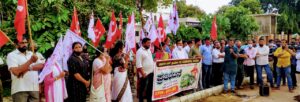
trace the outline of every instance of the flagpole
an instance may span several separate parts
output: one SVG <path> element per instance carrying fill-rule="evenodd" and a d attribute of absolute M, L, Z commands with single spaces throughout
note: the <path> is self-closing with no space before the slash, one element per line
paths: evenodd
<path fill-rule="evenodd" d="M 26 8 L 27 12 L 27 22 L 29 34 L 30 40 L 31 50 L 34 54 L 35 50 L 34 52 L 34 47 L 32 38 L 32 34 L 30 24 L 30 20 L 28 8 L 28 0 L 26 0 L 26 6 L 27 10 Z"/>
<path fill-rule="evenodd" d="M 10 42 L 15 46 L 16 44 L 5 34 L 7 33 L 4 33 L 1 29 L 0 32 L 4 34 L 4 35 L 9 41 Z"/>
<path fill-rule="evenodd" d="M 73 35 L 78 38 L 83 40 L 84 42 L 85 40 L 85 44 L 86 43 L 96 50 L 97 51 L 101 53 L 104 53 L 99 50 L 94 46 L 86 41 L 86 40 L 75 34 Z"/>

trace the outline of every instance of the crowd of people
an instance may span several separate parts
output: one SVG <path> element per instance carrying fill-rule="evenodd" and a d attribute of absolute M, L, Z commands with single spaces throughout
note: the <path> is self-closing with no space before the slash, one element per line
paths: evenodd
<path fill-rule="evenodd" d="M 150 48 L 153 46 L 149 38 L 142 39 L 141 43 L 136 45 L 138 51 L 124 52 L 125 44 L 121 41 L 117 41 L 114 45 L 112 49 L 107 49 L 103 46 L 98 47 L 95 55 L 90 55 L 87 46 L 75 41 L 72 46 L 73 52 L 67 62 L 68 70 L 63 70 L 60 63 L 56 63 L 51 67 L 52 71 L 44 80 L 41 85 L 38 81 L 39 71 L 43 69 L 45 60 L 41 55 L 28 50 L 28 42 L 25 37 L 21 42 L 15 40 L 16 49 L 7 55 L 7 64 L 12 77 L 11 91 L 13 102 L 38 102 L 44 94 L 46 102 L 85 102 L 89 99 L 89 102 L 133 102 L 133 92 L 137 89 L 137 94 L 139 102 L 143 102 L 145 97 L 148 102 L 152 102 L 152 93 L 155 62 L 159 60 L 196 58 L 201 59 L 202 67 L 197 90 L 201 90 L 224 84 L 224 93 L 236 93 L 236 89 L 243 89 L 243 84 L 244 77 L 250 77 L 250 81 L 249 85 L 250 89 L 254 89 L 255 82 L 254 75 L 256 70 L 256 84 L 259 85 L 269 84 L 274 90 L 280 90 L 280 86 L 288 84 L 289 92 L 293 92 L 297 85 L 296 75 L 298 67 L 300 70 L 300 50 L 299 43 L 293 39 L 292 43 L 288 44 L 287 40 L 270 40 L 267 45 L 265 39 L 254 40 L 250 40 L 243 42 L 239 40 L 225 40 L 213 41 L 208 38 L 202 40 L 197 38 L 187 41 L 177 40 L 172 44 L 170 38 L 160 43 L 160 47 L 154 46 L 153 50 Z M 263 78 L 263 70 L 264 68 L 267 76 L 267 83 Z M 228 89 L 228 83 L 232 85 Z M 43 91 L 43 95 L 39 94 Z M 161 102 L 167 99 L 162 99 Z"/>

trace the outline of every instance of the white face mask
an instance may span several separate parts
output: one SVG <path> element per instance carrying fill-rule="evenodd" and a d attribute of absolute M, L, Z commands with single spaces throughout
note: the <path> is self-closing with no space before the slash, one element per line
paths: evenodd
<path fill-rule="evenodd" d="M 252 48 L 253 45 L 252 44 L 248 44 L 248 47 L 251 48 Z"/>
<path fill-rule="evenodd" d="M 178 46 L 179 51 L 180 50 L 183 49 L 183 46 Z"/>

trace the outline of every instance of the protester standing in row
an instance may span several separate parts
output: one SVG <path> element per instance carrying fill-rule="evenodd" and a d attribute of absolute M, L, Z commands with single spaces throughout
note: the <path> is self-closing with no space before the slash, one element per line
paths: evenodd
<path fill-rule="evenodd" d="M 244 49 L 240 48 L 242 47 L 242 45 L 241 41 L 237 40 L 236 42 L 236 46 L 238 50 L 238 54 L 237 63 L 238 64 L 237 67 L 236 83 L 236 87 L 239 89 L 243 89 L 242 85 L 243 81 L 245 75 L 243 61 L 244 63 L 245 58 L 247 58 L 247 54 L 246 56 Z"/>
<path fill-rule="evenodd" d="M 274 52 L 274 56 L 276 56 L 278 58 L 277 67 L 276 71 L 278 76 L 277 77 L 277 88 L 275 89 L 280 90 L 280 87 L 281 77 L 287 77 L 287 79 L 289 91 L 290 92 L 292 93 L 293 92 L 293 88 L 292 81 L 290 73 L 291 73 L 291 66 L 290 68 L 291 62 L 290 60 L 292 55 L 293 57 L 295 54 L 292 50 L 288 49 L 287 42 L 286 40 L 282 40 L 281 43 L 281 47 L 280 47 Z M 282 76 L 282 73 L 285 73 L 285 76 Z"/>
<path fill-rule="evenodd" d="M 210 82 L 212 70 L 212 50 L 213 48 L 211 44 L 210 46 L 210 40 L 211 39 L 207 38 L 205 40 L 205 45 L 203 45 L 200 47 L 200 51 L 203 58 L 202 59 L 202 80 L 203 88 L 205 89 L 210 88 L 211 82 Z"/>
<path fill-rule="evenodd" d="M 247 56 L 244 62 L 245 68 L 244 68 L 247 74 L 247 76 L 250 76 L 250 88 L 253 89 L 254 89 L 254 74 L 255 60 L 254 61 L 257 52 L 256 48 L 253 47 L 253 42 L 252 40 L 248 40 L 248 48 L 245 49 L 245 53 Z"/>
<path fill-rule="evenodd" d="M 151 102 L 152 100 L 152 96 L 153 82 L 153 78 L 154 64 L 152 54 L 149 48 L 151 43 L 149 38 L 144 38 L 142 41 L 142 47 L 137 51 L 136 60 L 136 66 L 138 71 L 139 83 L 138 87 L 139 87 L 138 93 L 139 95 L 139 102 L 143 102 L 143 94 L 145 91 L 146 89 L 147 102 Z"/>
<path fill-rule="evenodd" d="M 270 82 L 270 86 L 273 87 L 274 87 L 273 82 L 273 77 L 272 72 L 269 65 L 269 57 L 268 59 L 269 53 L 269 47 L 265 45 L 265 43 L 264 39 L 260 39 L 259 42 L 259 46 L 256 47 L 257 51 L 256 58 L 256 64 L 257 64 L 256 68 L 257 74 L 259 85 L 263 85 L 262 72 L 262 68 L 264 68 L 267 74 L 268 81 Z"/>
<path fill-rule="evenodd" d="M 222 80 L 223 66 L 225 54 L 225 52 L 221 52 L 221 46 L 219 42 L 215 42 L 214 48 L 212 52 L 213 58 L 212 73 L 212 78 L 214 81 L 213 80 L 212 85 L 217 86 L 217 85 L 221 85 L 222 84 Z"/>
<path fill-rule="evenodd" d="M 181 40 L 177 40 L 179 41 L 176 41 L 176 47 L 172 53 L 172 59 L 187 59 L 188 58 L 188 54 L 186 52 L 183 47 L 183 44 Z"/>
<path fill-rule="evenodd" d="M 133 102 L 133 99 L 130 84 L 127 73 L 129 58 L 129 54 L 127 54 L 123 53 L 124 45 L 121 41 L 119 41 L 115 44 L 116 52 L 117 52 L 113 59 L 113 63 L 116 67 L 114 69 L 114 79 L 112 85 L 112 101 L 115 102 Z"/>
<path fill-rule="evenodd" d="M 98 48 L 102 53 L 96 51 L 96 58 L 94 59 L 92 67 L 93 67 L 93 73 L 91 86 L 90 95 L 90 102 L 111 102 L 111 75 L 110 73 L 112 69 L 110 63 L 109 64 L 110 58 L 110 57 L 107 53 L 102 46 Z"/>
<path fill-rule="evenodd" d="M 68 80 L 67 81 L 67 86 L 68 96 L 69 94 L 67 101 L 70 102 L 86 102 L 87 95 L 88 89 L 90 85 L 90 82 L 88 74 L 88 70 L 89 62 L 88 64 L 86 60 L 81 57 L 82 51 L 82 44 L 79 42 L 74 42 L 72 46 L 73 52 L 72 54 L 68 60 L 69 76 Z"/>
<path fill-rule="evenodd" d="M 11 90 L 12 98 L 13 102 L 38 102 L 39 100 L 39 90 L 38 75 L 38 71 L 42 69 L 44 65 L 43 64 L 38 62 L 38 57 L 32 52 L 27 50 L 28 46 L 28 42 L 26 38 L 24 36 L 21 41 L 15 40 L 15 44 L 17 44 L 16 49 L 8 54 L 7 59 L 8 70 L 10 71 L 11 75 L 12 83 Z"/>
<path fill-rule="evenodd" d="M 230 81 L 231 87 L 231 91 L 232 93 L 236 93 L 235 90 L 235 84 L 237 69 L 237 62 L 238 54 L 237 56 L 238 51 L 236 47 L 234 45 L 234 41 L 232 40 L 229 41 L 229 46 L 225 47 L 225 52 L 224 69 L 224 93 L 227 93 L 228 91 L 228 81 Z"/>

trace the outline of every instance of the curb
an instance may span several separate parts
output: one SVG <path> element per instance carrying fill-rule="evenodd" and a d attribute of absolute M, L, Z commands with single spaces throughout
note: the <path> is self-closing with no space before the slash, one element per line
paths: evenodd
<path fill-rule="evenodd" d="M 193 102 L 197 100 L 203 99 L 213 95 L 217 95 L 221 93 L 222 92 L 224 88 L 224 84 L 220 85 L 210 88 L 203 90 L 190 94 L 183 96 L 170 100 L 166 101 L 169 102 Z M 248 77 L 245 77 L 243 81 L 243 84 L 248 83 L 250 82 L 248 81 L 250 81 Z M 227 86 L 230 87 L 230 84 Z"/>

